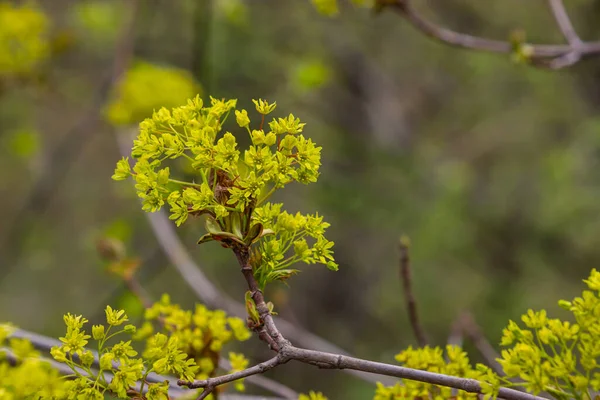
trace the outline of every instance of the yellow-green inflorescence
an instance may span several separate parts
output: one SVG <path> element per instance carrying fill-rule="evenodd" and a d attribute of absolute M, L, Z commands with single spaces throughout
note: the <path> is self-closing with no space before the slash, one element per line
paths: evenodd
<path fill-rule="evenodd" d="M 84 317 L 67 314 L 64 318 L 67 329 L 66 334 L 60 338 L 62 345 L 52 348 L 51 354 L 55 360 L 64 363 L 73 370 L 72 379 L 44 390 L 56 389 L 49 398 L 80 398 L 84 395 L 91 399 L 103 399 L 106 392 L 120 398 L 128 398 L 146 392 L 145 398 L 149 400 L 167 399 L 169 386 L 164 383 L 147 383 L 146 378 L 151 372 L 187 380 L 205 379 L 216 374 L 223 347 L 231 341 L 246 341 L 251 335 L 242 319 L 227 316 L 224 311 L 211 311 L 200 305 L 192 312 L 171 303 L 168 296 L 164 295 L 161 300 L 147 310 L 143 324 L 139 329 L 128 323 L 128 317 L 123 310 L 114 310 L 109 305 L 106 309 L 106 325 L 92 325 L 90 333 L 83 327 L 89 322 Z M 249 362 L 242 354 L 229 352 L 228 356 L 231 366 L 230 373 L 246 368 Z M 90 340 L 97 341 L 98 361 L 93 367 L 96 356 L 87 348 Z M 146 344 L 141 354 L 137 350 L 137 340 Z M 235 383 L 236 390 L 244 390 L 243 380 Z M 13 352 L 18 355 L 22 354 L 13 343 Z M 127 336 L 127 340 L 117 340 L 117 336 Z M 112 378 L 106 379 L 105 373 L 112 373 Z"/>
<path fill-rule="evenodd" d="M 255 275 L 261 287 L 272 281 L 287 279 L 298 271 L 290 267 L 295 263 L 322 264 L 333 270 L 338 270 L 332 252 L 333 243 L 324 237 L 328 225 L 318 214 L 307 215 L 286 213 L 281 205 L 267 202 L 274 192 L 294 181 L 306 184 L 317 181 L 321 161 L 321 148 L 302 134 L 305 124 L 293 115 L 265 122 L 265 117 L 274 111 L 276 104 L 262 100 L 254 100 L 259 122 L 252 124 L 248 110 L 236 108 L 237 100 L 219 100 L 212 97 L 207 105 L 197 96 L 184 105 L 170 109 L 162 108 L 141 123 L 139 134 L 134 143 L 132 154 L 136 164 L 131 168 L 127 157 L 118 162 L 113 179 L 122 180 L 132 176 L 145 211 L 154 212 L 169 204 L 170 217 L 179 226 L 191 216 L 205 215 L 206 233 L 198 243 L 215 240 L 225 247 L 251 247 L 251 261 Z M 223 125 L 230 114 L 234 115 L 239 130 L 246 131 L 251 143 L 246 150 L 240 151 L 235 134 L 228 131 L 223 132 Z M 170 167 L 162 165 L 170 159 L 180 159 L 193 174 L 192 182 L 173 178 Z"/>
<path fill-rule="evenodd" d="M 511 320 L 504 330 L 501 345 L 510 347 L 502 352 L 502 356 L 499 360 L 507 376 L 517 378 L 523 381 L 522 386 L 533 393 L 547 392 L 560 399 L 593 399 L 592 392 L 600 391 L 600 367 L 597 360 L 600 355 L 600 273 L 594 268 L 588 279 L 584 280 L 589 290 L 582 291 L 582 296 L 569 301 L 561 300 L 558 305 L 573 313 L 574 323 L 548 318 L 545 309 L 538 312 L 531 310 L 522 316 L 523 328 Z"/>

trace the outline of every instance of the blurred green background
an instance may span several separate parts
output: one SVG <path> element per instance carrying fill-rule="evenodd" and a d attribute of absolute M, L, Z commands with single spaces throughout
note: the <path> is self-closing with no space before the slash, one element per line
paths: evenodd
<path fill-rule="evenodd" d="M 189 307 L 197 300 L 158 247 L 131 186 L 110 181 L 119 153 L 110 116 L 120 123 L 142 119 L 146 108 L 174 105 L 192 93 L 239 99 L 238 105 L 251 110 L 253 97 L 276 101 L 278 116 L 292 112 L 306 122 L 305 134 L 323 147 L 322 175 L 317 185 L 290 187 L 278 196 L 289 211 L 320 212 L 331 225 L 329 238 L 334 241 L 339 272 L 307 267 L 286 286 L 274 286 L 268 293 L 282 316 L 358 356 L 389 362 L 404 347 L 415 344 L 404 307 L 398 268 L 398 240 L 401 234 L 410 236 L 414 286 L 422 321 L 434 344 L 444 345 L 454 319 L 464 310 L 471 310 L 491 341 L 496 344 L 508 319 L 517 319 L 528 308 L 547 308 L 550 314 L 562 316 L 555 301 L 576 296 L 590 269 L 600 265 L 600 60 L 588 59 L 566 70 L 551 72 L 512 63 L 509 56 L 484 54 L 450 48 L 428 39 L 391 11 L 376 16 L 369 10 L 342 3 L 340 16 L 332 19 L 318 14 L 308 0 L 140 0 L 131 40 L 133 56 L 127 82 L 133 82 L 130 96 L 111 114 L 107 105 L 117 92 L 107 86 L 127 11 L 123 1 L 38 0 L 47 18 L 50 51 L 34 70 L 0 76 L 0 318 L 23 328 L 53 336 L 62 334 L 64 312 L 83 313 L 94 323 L 107 303 L 139 314 L 140 306 L 119 281 L 107 272 L 96 251 L 96 239 L 109 235 L 125 240 L 129 253 L 144 260 L 139 279 L 156 300 L 165 291 L 181 304 Z M 417 6 L 430 19 L 462 32 L 503 39 L 515 28 L 524 29 L 532 42 L 559 43 L 563 41 L 545 1 L 417 1 Z M 374 387 L 338 371 L 324 371 L 292 363 L 268 374 L 297 390 L 319 389 L 332 398 L 368 398 Z M 177 231 L 195 259 L 220 289 L 241 301 L 245 285 L 232 256 L 217 245 L 194 245 L 204 227 L 190 222 Z M 575 26 L 586 41 L 600 39 L 600 0 L 583 0 L 567 4 Z M 133 70 L 175 68 L 179 76 L 135 75 Z M 261 361 L 268 354 L 255 338 L 244 352 Z M 143 102 L 140 111 L 128 102 Z"/>

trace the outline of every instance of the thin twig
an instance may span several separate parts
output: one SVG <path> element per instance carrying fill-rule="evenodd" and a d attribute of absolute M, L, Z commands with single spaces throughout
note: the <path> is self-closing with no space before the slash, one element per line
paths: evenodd
<path fill-rule="evenodd" d="M 420 15 L 414 8 L 411 0 L 380 0 L 383 7 L 388 6 L 399 14 L 417 29 L 429 37 L 451 46 L 473 50 L 497 53 L 510 53 L 514 47 L 507 41 L 494 40 L 457 32 L 441 27 L 429 21 Z M 580 57 L 600 54 L 600 41 L 593 42 L 580 42 L 575 50 L 572 42 L 567 45 L 525 44 L 531 51 L 532 65 L 540 67 L 545 67 L 555 69 L 562 68 L 572 64 L 567 64 L 564 60 L 576 50 Z M 561 18 L 560 24 L 564 23 L 565 19 Z M 553 62 L 558 60 L 563 60 L 561 63 Z"/>
<path fill-rule="evenodd" d="M 549 5 L 555 19 L 560 30 L 564 37 L 571 47 L 572 51 L 549 62 L 550 68 L 557 69 L 562 68 L 574 64 L 579 61 L 581 57 L 582 47 L 584 44 L 576 32 L 569 17 L 562 0 L 548 0 Z"/>
<path fill-rule="evenodd" d="M 583 42 L 580 38 L 576 32 L 562 0 L 548 0 L 548 2 L 554 17 L 560 30 L 567 42 L 574 48 L 580 47 Z"/>
<path fill-rule="evenodd" d="M 191 389 L 203 388 L 207 391 L 212 391 L 218 386 L 254 375 L 261 374 L 287 361 L 279 352 L 278 355 L 264 362 L 258 364 L 246 369 L 229 374 L 203 380 L 198 380 L 193 382 L 189 382 L 184 380 L 179 380 L 178 383 L 181 386 L 186 386 Z"/>
<path fill-rule="evenodd" d="M 247 377 L 247 381 L 256 386 L 264 389 L 285 399 L 297 399 L 299 396 L 299 394 L 287 386 L 276 381 L 265 377 L 260 375 Z M 220 358 L 219 363 L 220 368 L 227 371 L 231 369 L 231 365 L 229 361 L 225 358 Z"/>
<path fill-rule="evenodd" d="M 419 319 L 415 297 L 412 288 L 412 282 L 410 258 L 409 251 L 410 241 L 408 237 L 402 236 L 399 241 L 400 263 L 400 275 L 402 283 L 405 302 L 410 323 L 414 334 L 420 347 L 425 347 L 428 343 L 426 335 Z"/>

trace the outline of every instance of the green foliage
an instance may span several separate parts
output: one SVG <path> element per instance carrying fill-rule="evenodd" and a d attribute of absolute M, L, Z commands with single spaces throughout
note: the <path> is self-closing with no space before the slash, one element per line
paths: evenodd
<path fill-rule="evenodd" d="M 76 25 L 81 27 L 89 34 L 90 38 L 97 42 L 103 42 L 112 40 L 116 37 L 124 14 L 124 10 L 120 2 L 92 1 L 86 1 L 75 4 L 72 8 L 72 17 Z"/>
<path fill-rule="evenodd" d="M 106 117 L 112 124 L 117 125 L 135 124 L 162 106 L 169 107 L 174 107 L 199 92 L 200 88 L 190 73 L 182 69 L 164 66 L 159 66 L 142 61 L 138 61 L 128 70 L 115 89 L 111 99 L 105 110 Z"/>
<path fill-rule="evenodd" d="M 20 130 L 11 134 L 8 140 L 8 146 L 11 150 L 13 154 L 21 158 L 27 159 L 33 156 L 39 149 L 40 144 L 39 136 L 37 132 L 33 130 Z"/>
<path fill-rule="evenodd" d="M 48 36 L 49 30 L 49 21 L 45 14 L 31 2 L 21 5 L 14 5 L 9 2 L 1 1 L 0 6 L 0 78 L 5 77 L 10 78 L 29 74 L 50 55 L 50 45 Z"/>
<path fill-rule="evenodd" d="M 251 247 L 251 262 L 255 276 L 263 289 L 268 282 L 285 280 L 299 271 L 290 268 L 293 263 L 322 264 L 333 270 L 337 269 L 331 250 L 333 243 L 323 236 L 328 225 L 319 215 L 289 214 L 281 209 L 283 205 L 266 202 L 275 191 L 294 181 L 306 184 L 316 181 L 319 175 L 321 148 L 302 135 L 305 124 L 293 115 L 283 118 L 273 118 L 268 124 L 269 130 L 265 131 L 265 116 L 274 111 L 276 104 L 262 100 L 253 100 L 261 119 L 256 129 L 251 128 L 251 121 L 247 109 L 235 110 L 237 101 L 211 98 L 210 106 L 205 106 L 198 95 L 185 105 L 169 110 L 163 107 L 141 123 L 139 135 L 134 142 L 132 154 L 136 161 L 132 169 L 126 158 L 118 162 L 113 179 L 122 180 L 130 176 L 135 179 L 138 196 L 143 199 L 143 210 L 150 212 L 158 211 L 166 202 L 170 205 L 171 217 L 179 226 L 191 216 L 205 215 L 206 234 L 199 239 L 199 243 L 217 241 L 224 247 Z M 160 168 L 167 159 L 180 159 L 197 174 L 198 182 L 188 182 L 171 178 L 170 167 Z M 242 156 L 235 136 L 228 131 L 221 135 L 223 124 L 233 110 L 238 127 L 247 131 L 251 144 Z"/>
<path fill-rule="evenodd" d="M 294 66 L 294 80 L 297 87 L 302 91 L 314 89 L 318 88 L 327 83 L 331 78 L 332 72 L 328 65 L 326 65 L 321 59 L 314 59 L 310 60 L 303 60 Z"/>

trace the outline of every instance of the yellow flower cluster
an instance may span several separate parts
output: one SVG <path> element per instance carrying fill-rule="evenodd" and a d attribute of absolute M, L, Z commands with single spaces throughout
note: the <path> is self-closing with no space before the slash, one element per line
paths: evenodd
<path fill-rule="evenodd" d="M 148 338 L 148 344 L 155 340 L 153 336 L 154 328 L 150 321 L 160 321 L 161 332 L 171 340 L 175 339 L 179 346 L 180 350 L 184 351 L 199 367 L 197 379 L 205 379 L 212 375 L 218 366 L 218 362 L 223 346 L 232 341 L 247 341 L 252 335 L 241 318 L 230 317 L 222 310 L 208 310 L 204 305 L 196 305 L 194 312 L 181 309 L 179 305 L 172 304 L 168 295 L 163 295 L 160 301 L 156 303 L 150 308 L 146 310 L 145 316 L 146 322 L 134 336 L 135 339 Z M 244 369 L 243 365 L 247 365 L 247 360 L 240 354 L 230 353 L 230 359 L 233 370 Z M 149 346 L 147 351 L 152 351 L 152 346 Z"/>
<path fill-rule="evenodd" d="M 581 297 L 577 297 L 571 301 L 560 300 L 559 305 L 573 313 L 574 323 L 548 317 L 545 310 L 537 311 L 530 310 L 521 318 L 525 327 L 521 328 L 516 322 L 510 321 L 508 326 L 504 329 L 501 345 L 511 347 L 502 351 L 502 357 L 499 361 L 508 377 L 518 377 L 523 381 L 522 386 L 532 393 L 548 392 L 560 398 L 586 398 L 589 389 L 596 391 L 600 390 L 600 367 L 598 360 L 600 353 L 600 272 L 593 268 L 588 279 L 584 280 L 590 290 L 584 290 Z"/>
<path fill-rule="evenodd" d="M 143 199 L 143 209 L 151 213 L 169 203 L 171 211 L 170 217 L 179 226 L 191 216 L 206 215 L 206 234 L 200 238 L 199 243 L 215 240 L 225 247 L 254 247 L 252 262 L 256 277 L 263 288 L 269 282 L 286 279 L 298 271 L 289 267 L 298 261 L 323 264 L 333 271 L 337 269 L 332 250 L 333 243 L 324 237 L 325 230 L 329 225 L 317 215 L 292 215 L 280 211 L 281 205 L 266 202 L 275 191 L 294 181 L 306 184 L 317 181 L 321 161 L 321 148 L 302 134 L 306 124 L 292 114 L 282 118 L 273 118 L 267 125 L 264 118 L 275 110 L 276 104 L 260 99 L 253 101 L 261 120 L 253 130 L 248 110 L 236 108 L 237 100 L 219 100 L 211 97 L 210 105 L 205 105 L 201 97 L 197 96 L 184 105 L 170 110 L 163 107 L 140 124 L 140 132 L 133 145 L 132 156 L 137 160 L 132 169 L 126 157 L 118 162 L 113 179 L 122 180 L 131 176 L 135 179 L 138 196 Z M 250 136 L 251 144 L 243 153 L 239 148 L 236 137 L 230 132 L 221 133 L 226 120 L 233 110 L 238 126 Z M 171 178 L 171 167 L 160 167 L 170 159 L 181 159 L 197 177 L 198 181 L 189 182 Z"/>

